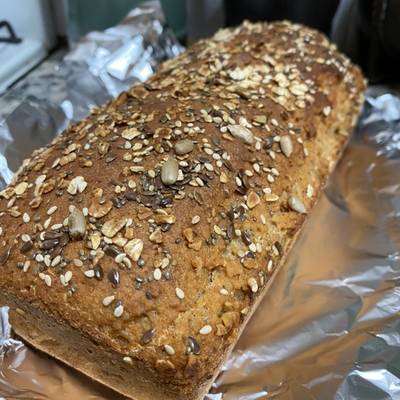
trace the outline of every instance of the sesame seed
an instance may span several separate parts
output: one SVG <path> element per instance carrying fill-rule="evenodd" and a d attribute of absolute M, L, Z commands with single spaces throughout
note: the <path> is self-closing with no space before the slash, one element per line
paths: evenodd
<path fill-rule="evenodd" d="M 67 283 L 72 279 L 72 275 L 73 275 L 71 271 L 66 271 L 66 273 L 64 275 L 65 283 Z"/>
<path fill-rule="evenodd" d="M 95 276 L 95 272 L 94 269 L 91 269 L 84 271 L 84 275 L 89 278 L 93 278 Z"/>
<path fill-rule="evenodd" d="M 203 335 L 209 335 L 207 334 L 211 333 L 212 329 L 211 325 L 206 325 L 202 327 L 199 331 L 200 334 Z"/>
<path fill-rule="evenodd" d="M 164 350 L 165 350 L 167 354 L 172 355 L 176 354 L 175 353 L 175 351 L 173 347 L 167 344 L 165 345 L 164 346 Z"/>
<path fill-rule="evenodd" d="M 248 281 L 248 285 L 253 293 L 256 293 L 258 290 L 258 284 L 255 278 L 249 278 Z"/>
<path fill-rule="evenodd" d="M 29 223 L 30 221 L 30 217 L 26 212 L 24 213 L 22 218 L 24 223 Z"/>
<path fill-rule="evenodd" d="M 313 186 L 309 184 L 308 183 L 307 189 L 307 193 L 306 193 L 308 198 L 311 198 L 313 196 L 314 192 Z"/>
<path fill-rule="evenodd" d="M 185 294 L 183 290 L 181 288 L 177 287 L 175 290 L 176 295 L 179 299 L 183 300 L 185 298 Z"/>
<path fill-rule="evenodd" d="M 195 215 L 192 219 L 192 221 L 191 221 L 193 225 L 198 224 L 196 223 L 200 222 L 200 217 L 199 215 Z"/>
<path fill-rule="evenodd" d="M 125 356 L 124 358 L 123 356 L 123 361 L 128 364 L 131 365 L 133 365 L 133 361 L 131 357 L 127 356 Z"/>
<path fill-rule="evenodd" d="M 21 235 L 21 239 L 23 242 L 27 242 L 31 241 L 31 237 L 27 234 L 23 234 Z"/>
<path fill-rule="evenodd" d="M 271 260 L 269 260 L 267 265 L 267 269 L 268 273 L 271 273 L 273 270 L 273 261 Z"/>
<path fill-rule="evenodd" d="M 213 227 L 215 233 L 221 236 L 224 236 L 225 234 L 225 233 L 218 225 L 214 225 L 214 229 Z"/>
<path fill-rule="evenodd" d="M 270 174 L 268 174 L 267 177 L 268 182 L 273 183 L 275 181 L 274 177 Z"/>
<path fill-rule="evenodd" d="M 162 275 L 162 273 L 160 269 L 158 268 L 156 268 L 153 273 L 153 276 L 155 280 L 159 281 L 161 279 Z"/>
<path fill-rule="evenodd" d="M 58 230 L 62 228 L 63 226 L 62 224 L 58 223 L 59 224 L 55 224 L 51 226 L 51 230 Z"/>
<path fill-rule="evenodd" d="M 114 316 L 118 318 L 122 316 L 124 309 L 122 304 L 118 305 L 114 310 Z"/>
<path fill-rule="evenodd" d="M 40 263 L 44 261 L 44 259 L 43 255 L 39 253 L 39 254 L 36 255 L 35 260 Z"/>
<path fill-rule="evenodd" d="M 50 275 L 46 274 L 45 274 L 43 279 L 45 283 L 48 287 L 51 287 L 52 283 L 52 280 Z"/>
<path fill-rule="evenodd" d="M 25 272 L 26 273 L 29 269 L 30 265 L 30 261 L 28 260 L 24 262 L 23 268 L 23 272 Z"/>
<path fill-rule="evenodd" d="M 204 163 L 204 167 L 209 171 L 212 172 L 214 169 L 213 165 L 210 163 Z"/>
<path fill-rule="evenodd" d="M 219 292 L 220 292 L 221 295 L 225 295 L 223 296 L 229 295 L 229 293 L 227 289 L 223 288 L 221 288 Z"/>
<path fill-rule="evenodd" d="M 61 261 L 61 257 L 62 256 L 58 255 L 52 260 L 51 265 L 53 267 L 57 266 L 60 262 Z"/>
<path fill-rule="evenodd" d="M 81 267 L 83 266 L 83 262 L 79 259 L 74 259 L 73 262 L 76 267 Z"/>
<path fill-rule="evenodd" d="M 82 210 L 82 213 L 85 217 L 88 216 L 89 212 L 88 208 L 86 207 L 85 206 Z"/>
<path fill-rule="evenodd" d="M 323 112 L 324 116 L 327 116 L 325 117 L 329 116 L 330 112 L 331 114 L 331 107 L 329 106 L 327 106 L 323 108 Z"/>
<path fill-rule="evenodd" d="M 43 225 L 46 230 L 50 225 L 51 221 L 52 218 L 50 216 L 49 218 L 45 220 L 44 225 Z"/>
<path fill-rule="evenodd" d="M 109 296 L 104 297 L 103 301 L 102 299 L 102 304 L 107 307 L 108 306 L 115 300 L 115 296 L 111 295 Z"/>

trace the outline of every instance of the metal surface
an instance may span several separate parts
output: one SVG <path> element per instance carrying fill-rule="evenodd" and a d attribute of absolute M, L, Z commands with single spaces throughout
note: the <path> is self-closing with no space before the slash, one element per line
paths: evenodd
<path fill-rule="evenodd" d="M 400 99 L 388 93 L 382 95 L 370 90 L 359 125 L 325 192 L 313 212 L 299 241 L 293 250 L 287 264 L 279 271 L 274 283 L 247 327 L 208 396 L 208 400 L 294 399 L 298 400 L 355 399 L 400 399 L 400 324 L 398 317 L 400 306 L 400 223 Z M 150 60 L 142 57 L 148 55 L 145 35 L 128 33 L 125 40 L 118 41 L 122 46 L 113 47 L 112 32 L 107 33 L 106 38 L 99 33 L 94 34 L 63 63 L 47 75 L 37 77 L 37 85 L 28 89 L 23 87 L 8 96 L 18 104 L 8 114 L 0 129 L 0 175 L 7 183 L 11 177 L 10 165 L 14 171 L 32 149 L 46 143 L 70 121 L 81 118 L 90 108 L 116 94 L 139 76 L 144 79 L 148 72 L 132 75 L 126 61 L 129 56 L 133 64 L 142 66 L 136 71 L 152 71 L 156 59 L 151 57 L 158 45 L 164 58 L 178 52 L 180 48 L 169 35 L 163 40 L 162 24 L 155 24 L 147 9 L 144 22 L 138 11 L 132 16 L 136 29 L 139 21 L 152 32 L 156 45 L 150 45 Z M 11 399 L 117 399 L 116 395 L 70 369 L 10 338 L 7 308 L 3 307 L 0 314 L 0 398 Z M 22 101 L 19 95 L 28 90 L 31 96 Z M 82 59 L 86 53 L 90 60 L 83 69 Z M 45 87 L 46 97 L 42 95 L 44 80 L 52 83 Z"/>

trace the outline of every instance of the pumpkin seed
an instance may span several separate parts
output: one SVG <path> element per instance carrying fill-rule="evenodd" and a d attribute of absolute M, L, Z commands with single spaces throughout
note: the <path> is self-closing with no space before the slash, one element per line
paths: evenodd
<path fill-rule="evenodd" d="M 161 180 L 164 185 L 172 185 L 177 182 L 179 166 L 178 163 L 175 158 L 171 157 L 169 157 L 164 163 L 162 166 L 161 171 Z"/>
<path fill-rule="evenodd" d="M 75 207 L 68 217 L 68 220 L 69 234 L 72 239 L 78 240 L 83 238 L 86 232 L 86 222 L 85 218 L 83 214 L 79 209 Z"/>
<path fill-rule="evenodd" d="M 282 151 L 285 156 L 289 158 L 291 155 L 293 151 L 293 144 L 291 139 L 290 136 L 286 135 L 280 138 L 280 146 Z"/>
<path fill-rule="evenodd" d="M 192 150 L 193 152 L 194 145 L 193 141 L 189 139 L 184 139 L 177 142 L 176 142 L 174 147 L 175 149 L 175 153 L 178 155 L 184 155 L 190 153 Z"/>
<path fill-rule="evenodd" d="M 228 125 L 228 129 L 232 136 L 239 139 L 243 140 L 245 143 L 249 144 L 253 143 L 253 135 L 251 131 L 247 128 L 240 125 Z"/>

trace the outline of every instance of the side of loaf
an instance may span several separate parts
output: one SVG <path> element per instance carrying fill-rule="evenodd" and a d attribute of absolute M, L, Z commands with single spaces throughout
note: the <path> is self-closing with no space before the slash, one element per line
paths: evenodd
<path fill-rule="evenodd" d="M 145 83 L 134 87 L 106 105 L 93 111 L 85 120 L 70 127 L 47 147 L 37 151 L 24 163 L 12 183 L 0 195 L 0 305 L 10 305 L 11 322 L 16 333 L 32 345 L 133 399 L 200 399 L 205 395 L 223 362 L 287 255 L 339 157 L 356 122 L 363 100 L 364 81 L 361 72 L 320 33 L 302 26 L 285 22 L 263 24 L 246 23 L 235 29 L 219 31 L 213 38 L 198 42 L 181 56 L 162 65 L 157 73 Z"/>

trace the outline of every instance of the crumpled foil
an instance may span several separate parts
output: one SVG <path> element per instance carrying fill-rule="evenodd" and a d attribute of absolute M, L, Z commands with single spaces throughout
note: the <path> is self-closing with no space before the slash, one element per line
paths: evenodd
<path fill-rule="evenodd" d="M 213 386 L 207 400 L 233 400 L 278 399 L 289 400 L 364 399 L 383 400 L 400 399 L 400 256 L 400 98 L 386 90 L 371 88 L 368 92 L 362 116 L 350 143 L 328 186 L 311 215 L 285 266 L 279 270 L 273 284 L 248 325 Z M 0 177 L 7 183 L 23 159 L 34 149 L 48 142 L 70 122 L 83 117 L 91 107 L 102 103 L 139 79 L 145 79 L 159 60 L 178 54 L 182 49 L 164 29 L 156 2 L 132 12 L 123 24 L 105 32 L 88 35 L 61 65 L 54 65 L 50 72 L 37 75 L 33 89 L 25 83 L 5 96 L 9 100 L 15 100 L 16 107 L 9 103 L 0 109 L 5 117 L 0 123 Z M 30 348 L 11 336 L 7 307 L 0 307 L 0 399 L 86 399 L 95 400 L 120 399 L 118 395 L 47 356 Z M 160 56 L 146 58 L 149 53 Z M 5 107 L 12 109 L 6 114 Z"/>
<path fill-rule="evenodd" d="M 101 105 L 139 81 L 144 81 L 152 74 L 159 63 L 180 54 L 183 49 L 166 25 L 159 1 L 147 1 L 131 11 L 120 24 L 101 32 L 92 32 L 87 35 L 64 57 L 63 61 L 47 61 L 0 98 L 0 189 L 8 183 L 24 159 L 30 156 L 33 150 L 49 143 L 54 137 L 65 129 L 69 123 L 80 120 L 86 116 L 93 107 Z"/>

